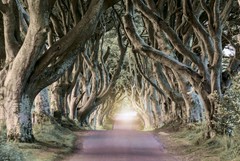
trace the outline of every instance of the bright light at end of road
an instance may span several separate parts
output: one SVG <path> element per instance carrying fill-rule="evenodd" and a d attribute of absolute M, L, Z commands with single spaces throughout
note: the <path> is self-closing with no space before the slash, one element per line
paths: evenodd
<path fill-rule="evenodd" d="M 135 111 L 131 111 L 127 112 L 123 112 L 116 114 L 116 118 L 115 116 L 116 120 L 120 120 L 124 121 L 133 120 L 136 118 L 137 114 Z"/>

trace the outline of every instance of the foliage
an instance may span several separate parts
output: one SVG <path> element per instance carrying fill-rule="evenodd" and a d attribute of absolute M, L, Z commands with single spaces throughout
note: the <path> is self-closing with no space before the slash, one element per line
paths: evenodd
<path fill-rule="evenodd" d="M 216 132 L 220 134 L 225 134 L 232 137 L 234 129 L 239 125 L 240 121 L 240 76 L 237 76 L 237 77 L 233 79 L 233 83 L 231 88 L 229 90 L 228 89 L 221 100 L 220 98 L 213 94 L 213 97 L 215 97 L 217 103 L 216 104 L 216 114 L 215 112 L 213 123 L 214 123 Z"/>

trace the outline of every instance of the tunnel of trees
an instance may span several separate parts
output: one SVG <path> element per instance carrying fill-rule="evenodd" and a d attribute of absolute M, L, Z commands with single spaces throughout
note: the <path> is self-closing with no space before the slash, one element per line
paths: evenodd
<path fill-rule="evenodd" d="M 78 122 L 80 126 L 87 126 L 94 127 L 103 125 L 104 121 L 113 111 L 116 104 L 120 104 L 123 99 L 127 99 L 131 106 L 137 113 L 144 126 L 144 129 L 153 129 L 175 121 L 185 124 L 192 122 L 198 122 L 206 125 L 205 137 L 212 137 L 216 133 L 225 133 L 231 126 L 220 127 L 222 118 L 221 111 L 226 110 L 230 115 L 223 116 L 233 124 L 239 122 L 240 107 L 237 94 L 238 88 L 234 83 L 238 82 L 238 72 L 240 68 L 240 2 L 235 0 L 120 0 L 0 0 L 0 7 L 1 14 L 0 19 L 0 122 L 7 125 L 7 139 L 23 142 L 33 142 L 34 138 L 32 130 L 32 125 L 38 122 L 42 115 L 53 117 L 60 122 L 62 117 Z M 235 116 L 231 120 L 233 111 Z M 236 88 L 235 93 L 232 88 Z"/>

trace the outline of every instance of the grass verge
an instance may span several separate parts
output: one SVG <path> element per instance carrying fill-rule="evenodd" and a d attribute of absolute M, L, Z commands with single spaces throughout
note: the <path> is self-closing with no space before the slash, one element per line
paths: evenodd
<path fill-rule="evenodd" d="M 179 160 L 186 161 L 240 161 L 240 131 L 238 130 L 235 131 L 235 135 L 233 137 L 223 136 L 218 135 L 211 139 L 204 139 L 203 135 L 205 131 L 204 125 L 200 124 L 190 124 L 186 126 L 176 125 L 166 126 L 158 130 L 160 138 L 164 138 L 168 140 L 164 142 L 166 145 L 166 149 L 171 153 L 178 156 Z"/>
<path fill-rule="evenodd" d="M 62 158 L 73 150 L 74 146 L 74 142 L 76 138 L 75 134 L 67 128 L 63 127 L 51 119 L 49 119 L 40 124 L 33 125 L 33 131 L 36 141 L 30 144 L 28 143 L 22 143 L 6 142 L 6 129 L 3 125 L 1 128 L 0 135 L 0 160 L 3 161 L 53 161 L 58 160 Z M 65 119 L 65 123 L 67 122 Z"/>

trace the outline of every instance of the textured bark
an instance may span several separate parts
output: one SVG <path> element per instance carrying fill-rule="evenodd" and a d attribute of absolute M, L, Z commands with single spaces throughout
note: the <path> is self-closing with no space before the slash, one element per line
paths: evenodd
<path fill-rule="evenodd" d="M 3 123 L 4 123 L 6 118 L 5 115 L 6 110 L 4 106 L 4 85 L 3 87 L 5 76 L 6 78 L 6 71 L 5 73 L 2 69 L 2 71 L 0 71 L 0 75 L 1 79 L 0 80 L 0 122 Z"/>
<path fill-rule="evenodd" d="M 4 35 L 4 30 L 3 21 L 3 17 L 4 16 L 0 15 L 0 70 L 3 68 L 6 57 L 5 50 Z"/>
<path fill-rule="evenodd" d="M 161 113 L 160 117 L 161 115 L 160 119 L 161 125 L 163 125 L 169 122 L 170 121 L 169 116 L 169 104 L 167 99 L 163 97 L 162 96 L 161 103 Z"/>
<path fill-rule="evenodd" d="M 156 93 L 156 90 L 152 87 L 150 87 L 151 96 L 150 101 L 151 99 L 152 108 L 154 123 L 154 128 L 158 128 L 160 124 L 159 115 L 160 117 L 160 110 L 159 99 Z"/>
<path fill-rule="evenodd" d="M 32 132 L 31 110 L 31 108 L 32 102 L 28 95 L 23 94 L 19 94 L 16 90 L 13 94 L 13 92 L 9 92 L 7 96 L 6 93 L 4 98 L 5 100 L 4 107 L 8 107 L 8 109 L 6 113 L 7 136 L 8 140 L 14 140 L 22 142 L 33 142 L 34 138 Z"/>
<path fill-rule="evenodd" d="M 44 89 L 35 97 L 34 104 L 34 110 L 32 119 L 32 123 L 34 124 L 38 123 L 38 124 L 44 121 L 45 120 L 42 120 L 44 116 L 49 116 L 50 114 L 50 106 L 48 90 L 46 87 L 45 89 Z"/>
<path fill-rule="evenodd" d="M 35 102 L 35 109 L 34 111 L 38 113 L 44 113 L 48 115 L 50 114 L 50 106 L 49 102 L 48 89 L 47 88 L 43 89 L 36 97 L 35 100 L 34 104 Z"/>
<path fill-rule="evenodd" d="M 91 107 L 91 106 L 94 102 L 97 96 L 97 74 L 95 70 L 95 69 L 91 72 L 92 76 L 91 92 L 91 93 L 88 100 L 85 102 L 83 107 L 81 107 L 81 108 L 78 112 L 78 116 L 79 120 L 84 121 L 88 115 L 92 110 L 90 107 Z"/>
<path fill-rule="evenodd" d="M 98 78 L 97 71 L 97 59 L 96 55 L 98 51 L 98 49 L 97 49 L 95 53 L 95 48 L 94 51 L 90 51 L 92 52 L 93 52 L 93 59 L 91 63 L 88 53 L 89 51 L 87 51 L 83 54 L 84 60 L 87 65 L 89 69 L 91 74 L 91 78 L 90 82 L 89 87 L 85 87 L 86 89 L 86 94 L 88 94 L 88 90 L 89 90 L 89 94 L 88 98 L 84 98 L 86 99 L 84 103 L 80 109 L 78 111 L 78 119 L 82 121 L 86 121 L 88 119 L 86 119 L 93 110 L 91 107 L 91 106 L 95 101 L 97 97 L 97 82 Z M 96 47 L 98 48 L 98 46 Z M 90 89 L 87 89 L 88 88 Z"/>
<path fill-rule="evenodd" d="M 153 71 L 155 71 L 157 79 L 159 85 L 164 91 L 168 97 L 169 97 L 174 101 L 180 103 L 184 102 L 183 101 L 182 95 L 180 93 L 170 86 L 169 82 L 166 77 L 163 71 L 162 71 L 163 69 L 159 63 L 160 62 L 154 62 L 153 65 Z"/>
<path fill-rule="evenodd" d="M 99 109 L 99 113 L 97 117 L 98 117 L 97 120 L 97 127 L 103 127 L 104 118 L 106 115 L 111 109 L 111 107 L 108 107 L 108 103 L 107 105 L 103 104 L 101 105 L 100 105 Z"/>
<path fill-rule="evenodd" d="M 185 107 L 182 107 L 183 111 L 183 121 L 188 123 L 189 122 L 194 122 L 202 120 L 203 119 L 199 116 L 202 116 L 203 114 L 201 109 L 204 107 L 201 107 L 200 101 L 194 89 L 188 82 L 184 77 L 177 73 L 175 73 L 176 78 L 178 82 L 180 90 L 183 96 L 183 98 L 185 102 Z"/>
<path fill-rule="evenodd" d="M 149 85 L 146 83 L 145 91 L 143 96 L 142 96 L 144 108 L 145 111 L 143 112 L 146 112 L 148 117 L 147 118 L 152 126 L 153 126 L 153 118 L 154 120 L 153 116 L 152 107 L 150 101 L 151 101 L 150 98 L 150 92 Z M 150 127 L 145 127 L 148 128 Z"/>
<path fill-rule="evenodd" d="M 77 93 L 79 94 L 75 93 L 78 91 L 76 91 L 77 87 L 74 87 L 73 91 L 72 92 L 70 96 L 69 94 L 69 102 L 68 100 L 69 108 L 69 118 L 73 120 L 77 118 L 76 115 L 77 117 L 76 111 L 77 113 L 77 107 L 84 94 L 83 92 L 83 94 Z"/>
<path fill-rule="evenodd" d="M 5 122 L 5 118 L 6 120 L 5 115 L 5 111 L 6 111 L 4 107 L 3 93 L 2 89 L 0 87 L 0 124 Z"/>
<path fill-rule="evenodd" d="M 50 112 L 53 117 L 57 120 L 57 122 L 61 123 L 63 107 L 60 96 L 61 94 L 61 88 L 59 86 L 59 82 L 57 81 L 58 82 L 54 82 L 50 87 Z"/>
<path fill-rule="evenodd" d="M 70 71 L 68 72 L 72 74 L 67 76 L 69 77 L 68 78 L 67 83 L 68 81 L 70 85 L 68 88 L 67 95 L 68 93 L 67 100 L 69 110 L 69 114 L 68 117 L 73 120 L 76 118 L 76 110 L 78 105 L 82 98 L 84 94 L 84 93 L 80 87 L 81 83 L 81 80 L 80 82 L 82 75 L 81 76 L 80 72 L 83 72 L 82 63 L 83 63 L 79 55 L 77 60 L 76 60 L 72 70 L 71 69 L 71 73 Z M 80 93 L 82 92 L 83 94 Z"/>
<path fill-rule="evenodd" d="M 4 10 L 3 13 L 4 32 L 5 48 L 6 54 L 6 58 L 5 63 L 9 63 L 9 62 L 13 61 L 13 60 L 17 54 L 20 47 L 20 45 L 17 39 L 19 32 L 17 34 L 17 26 L 18 16 L 14 15 L 19 12 L 15 10 L 16 8 L 16 2 L 12 0 L 4 3 L 6 4 L 3 5 L 6 5 Z M 16 34 L 18 35 L 15 35 Z"/>
<path fill-rule="evenodd" d="M 44 12 L 48 12 L 47 9 L 43 9 L 42 7 L 47 5 L 47 1 L 35 1 L 33 2 L 29 2 L 30 22 L 29 28 L 23 44 L 19 50 L 14 47 L 6 47 L 6 53 L 9 54 L 9 59 L 16 55 L 16 58 L 12 61 L 11 66 L 7 74 L 4 85 L 5 88 L 4 93 L 4 106 L 7 110 L 7 115 L 6 119 L 8 140 L 16 140 L 26 142 L 31 142 L 35 139 L 32 134 L 31 115 L 31 108 L 34 98 L 30 92 L 34 89 L 29 90 L 27 82 L 37 58 L 40 54 L 46 39 L 47 28 L 48 22 L 44 19 L 49 15 Z M 11 39 L 15 36 L 9 34 L 8 28 L 5 32 L 7 34 L 4 39 L 10 39 L 5 41 L 9 45 L 15 44 L 16 39 Z M 3 16 L 6 20 L 5 29 L 8 25 L 10 15 L 7 14 Z M 11 13 L 11 8 L 9 12 Z"/>

